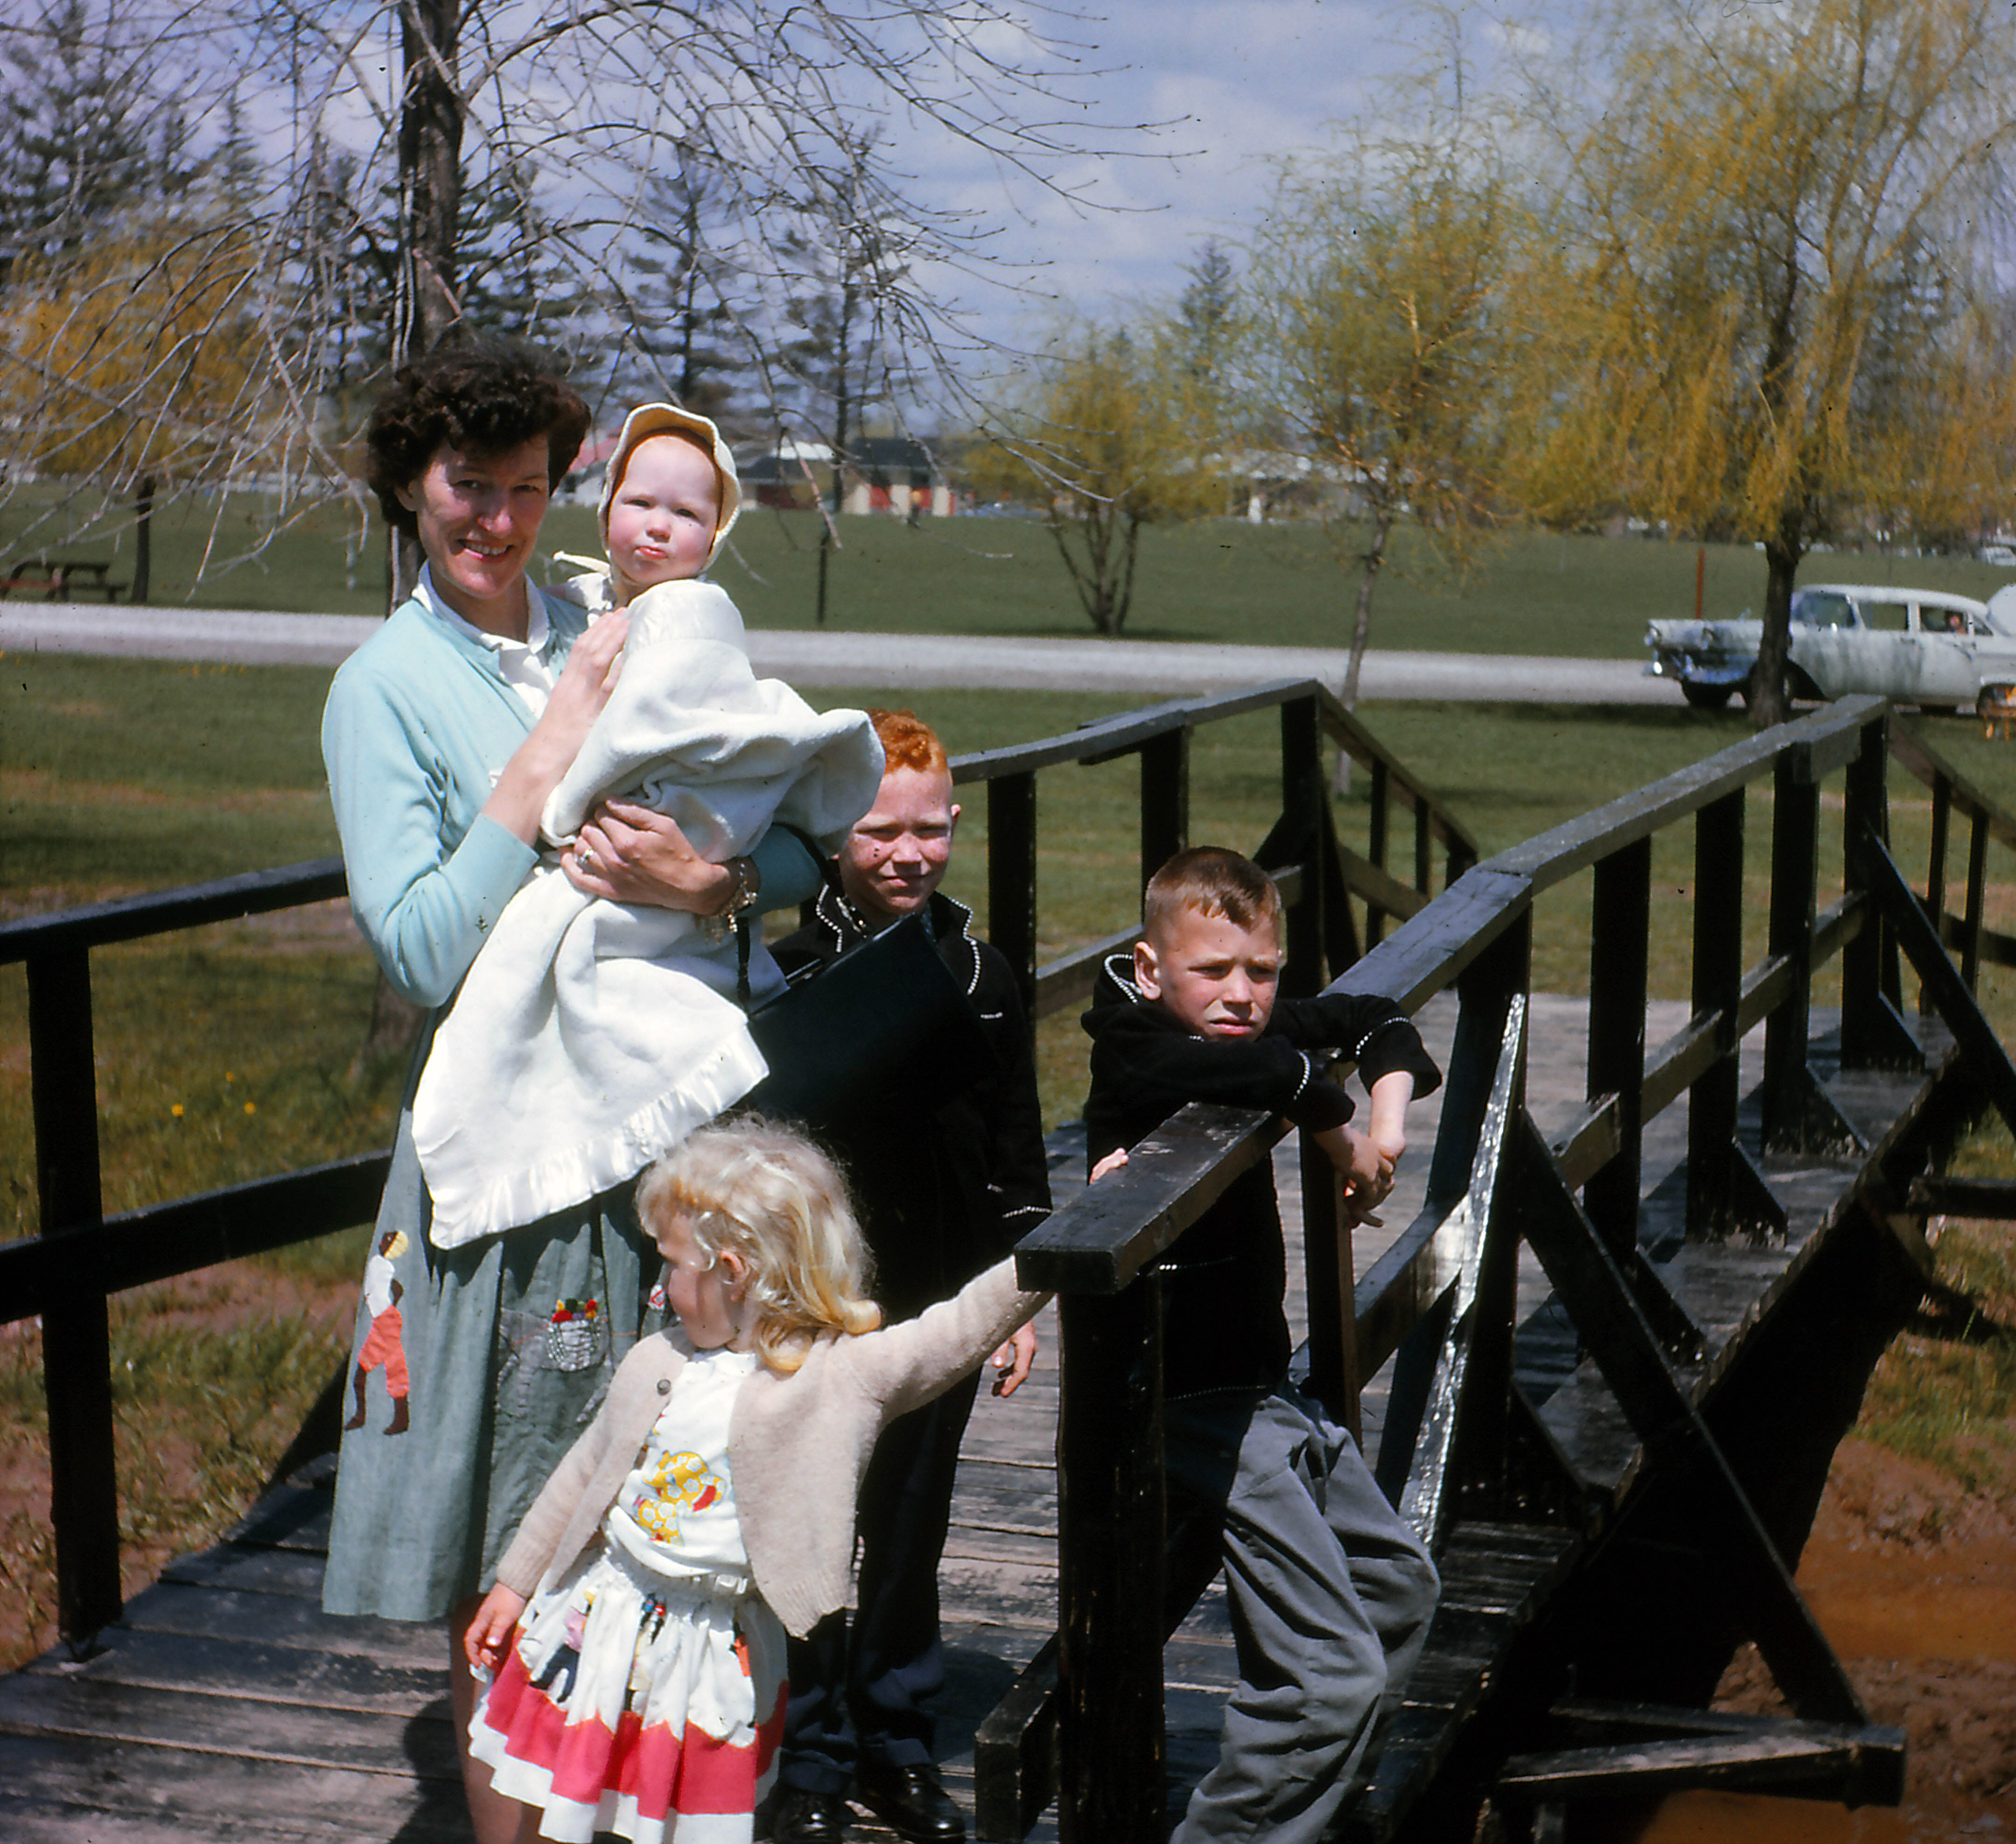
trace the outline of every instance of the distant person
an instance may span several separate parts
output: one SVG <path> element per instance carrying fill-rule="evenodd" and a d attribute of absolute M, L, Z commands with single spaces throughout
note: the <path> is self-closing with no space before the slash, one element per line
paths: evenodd
<path fill-rule="evenodd" d="M 581 609 L 534 589 L 525 578 L 553 487 L 571 465 L 589 423 L 586 406 L 545 359 L 523 349 L 471 343 L 445 347 L 400 370 L 374 408 L 365 435 L 369 479 L 391 527 L 417 540 L 426 560 L 413 593 L 334 675 L 322 736 L 354 912 L 390 983 L 412 1002 L 435 1009 L 447 1005 L 508 901 L 537 865 L 539 819 L 610 696 L 628 620 L 616 613 L 589 628 Z M 625 1187 L 452 1251 L 430 1241 L 431 1207 L 403 1111 L 373 1248 L 393 1272 L 372 1271 L 360 1307 L 351 1362 L 370 1371 L 389 1342 L 371 1343 L 378 1307 L 396 1299 L 405 1391 L 394 1400 L 367 1395 L 365 1421 L 344 1434 L 324 1591 L 331 1612 L 450 1623 L 451 1689 L 461 1733 L 475 1695 L 462 1637 L 507 1537 L 607 1389 L 617 1360 L 657 1320 L 646 1302 L 660 1263 Z M 757 886 L 758 906 L 795 904 L 817 888 L 818 859 L 793 835 L 773 828 L 743 868 L 711 863 L 668 818 L 628 801 L 593 807 L 560 864 L 578 890 L 632 904 L 720 915 Z M 479 1844 L 515 1837 L 519 1813 L 477 1775 L 468 1783 Z M 406 1096 L 425 1066 L 431 1033 L 422 1034 Z"/>
<path fill-rule="evenodd" d="M 1031 1046 L 1018 983 L 1006 958 L 970 933 L 970 912 L 941 892 L 959 814 L 944 746 L 933 731 L 909 710 L 869 713 L 887 761 L 873 807 L 855 824 L 830 868 L 811 924 L 776 944 L 776 959 L 794 980 L 821 970 L 905 917 L 921 917 L 955 983 L 977 1011 L 992 1055 L 957 1096 L 895 1098 L 883 1116 L 887 1142 L 846 1146 L 876 1269 L 877 1299 L 892 1318 L 905 1319 L 963 1285 L 1046 1217 L 1052 1206 Z M 880 1436 L 861 1495 L 859 1584 L 852 1619 L 837 1609 L 790 1648 L 791 1690 L 772 1835 L 775 1844 L 837 1844 L 844 1829 L 849 1791 L 905 1838 L 940 1844 L 964 1836 L 964 1819 L 937 1776 L 933 1703 L 945 1680 L 938 1583 L 961 1440 L 977 1393 L 976 1377 L 891 1424 Z M 1027 1325 L 994 1356 L 996 1395 L 1010 1396 L 1028 1374 L 1037 1344 Z"/>
<path fill-rule="evenodd" d="M 1198 1512 L 1220 1527 L 1240 1678 L 1226 1710 L 1219 1762 L 1195 1789 L 1175 1844 L 1265 1839 L 1271 1844 L 1313 1844 L 1327 1836 L 1367 1770 L 1381 1725 L 1420 1652 L 1439 1591 L 1427 1549 L 1380 1492 L 1352 1437 L 1287 1379 L 1291 1340 L 1283 1310 L 1286 1254 L 1270 1166 L 1264 1162 L 1237 1179 L 1163 1258 L 1165 1439 L 1171 1518 Z M 1285 1114 L 1319 1145 L 1344 1179 L 1347 1215 L 1363 1221 L 1390 1192 L 1411 1099 L 1440 1081 L 1413 1024 L 1389 1000 L 1359 994 L 1280 999 L 1282 904 L 1269 878 L 1238 854 L 1207 846 L 1176 854 L 1147 886 L 1143 936 L 1131 954 L 1109 959 L 1083 1025 L 1093 1040 L 1086 1127 L 1095 1181 L 1186 1102 L 1201 1102 Z M 1355 1061 L 1371 1095 L 1366 1130 L 1351 1127 L 1353 1102 L 1341 1087 L 1316 1076 L 1305 1048 L 1336 1048 Z"/>
<path fill-rule="evenodd" d="M 533 1505 L 467 1632 L 469 1663 L 495 1675 L 473 1712 L 470 1746 L 501 1795 L 524 1804 L 520 1837 L 585 1840 L 607 1830 L 643 1844 L 690 1837 L 725 1844 L 751 1838 L 754 1806 L 772 1775 L 785 1697 L 786 1634 L 803 1635 L 846 1598 L 856 1503 L 877 1429 L 958 1383 L 1039 1307 L 1044 1296 L 1017 1291 L 1010 1262 L 996 1263 L 952 1299 L 887 1330 L 866 1292 L 868 1256 L 837 1169 L 792 1130 L 747 1117 L 698 1130 L 643 1180 L 638 1204 L 666 1265 L 666 1291 L 678 1325 L 639 1343 L 617 1373 L 605 1403 Z"/>
<path fill-rule="evenodd" d="M 569 586 L 590 609 L 625 609 L 628 626 L 619 678 L 542 812 L 542 836 L 557 848 L 575 844 L 575 878 L 555 852 L 527 879 L 494 925 L 437 1037 L 412 1104 L 416 1145 L 434 1206 L 433 1241 L 449 1248 L 572 1206 L 628 1179 L 754 1087 L 767 1071 L 748 1028 L 745 1009 L 783 990 L 783 977 L 754 933 L 661 907 L 633 905 L 597 893 L 596 852 L 577 838 L 599 801 L 621 801 L 671 820 L 700 855 L 734 868 L 739 880 L 729 920 L 752 903 L 758 887 L 749 856 L 776 826 L 793 829 L 823 857 L 871 803 L 882 778 L 883 749 L 863 712 L 816 712 L 781 681 L 754 677 L 737 609 L 722 589 L 697 579 L 732 523 L 737 498 L 732 456 L 710 420 L 664 403 L 632 411 L 608 462 L 600 511 L 609 566 Z"/>

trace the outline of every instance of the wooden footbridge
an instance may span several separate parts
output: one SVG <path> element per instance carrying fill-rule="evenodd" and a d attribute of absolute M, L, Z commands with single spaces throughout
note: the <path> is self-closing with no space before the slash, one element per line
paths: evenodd
<path fill-rule="evenodd" d="M 1204 1551 L 1162 1535 L 1157 1257 L 1237 1172 L 1272 1156 L 1301 1225 L 1297 1297 L 1310 1386 L 1362 1428 L 1382 1484 L 1434 1545 L 1445 1586 L 1427 1652 L 1348 1830 L 1356 1840 L 1469 1839 L 1488 1805 L 1504 1835 L 1563 1836 L 1589 1805 L 1711 1785 L 1863 1803 L 1900 1796 L 1903 1738 L 1873 1725 L 1790 1580 L 1831 1458 L 1877 1351 L 1917 1303 L 1927 1264 L 1921 1226 L 1953 1192 L 1937 1174 L 1960 1129 L 1989 1107 L 2016 1128 L 2016 1072 L 1971 997 L 1980 962 L 2016 956 L 1984 920 L 1988 846 L 2016 846 L 2016 827 L 1875 699 L 1849 702 L 1762 735 L 1483 864 L 1462 829 L 1313 683 L 1160 707 L 955 766 L 986 789 L 991 927 L 1040 1015 L 1081 1003 L 1099 958 L 1131 932 L 1037 965 L 1038 771 L 1137 757 L 1144 872 L 1188 839 L 1189 742 L 1204 724 L 1278 706 L 1283 812 L 1259 852 L 1290 896 L 1290 983 L 1313 991 L 1330 970 L 1416 1012 L 1448 1071 L 1429 1154 L 1386 1229 L 1341 1236 L 1327 1166 L 1300 1174 L 1273 1121 L 1197 1109 L 1176 1117 L 1119 1177 L 1085 1192 L 1064 1135 L 1057 1215 L 1020 1252 L 1026 1276 L 1058 1292 L 1039 1380 L 974 1416 L 944 1579 L 953 1682 L 943 1738 L 950 1778 L 974 1803 L 981 1836 L 1160 1842 L 1168 1810 L 1208 1763 L 1232 1659 Z M 24 1840 L 460 1839 L 465 1835 L 436 1632 L 319 1612 L 334 1389 L 273 1489 L 228 1540 L 121 1603 L 104 1303 L 110 1292 L 368 1219 L 384 1170 L 379 1154 L 110 1220 L 99 1204 L 88 961 L 93 946 L 339 894 L 340 868 L 320 864 L 0 927 L 0 958 L 27 962 L 42 1234 L 0 1249 L 0 1321 L 41 1316 L 49 1403 L 62 1645 L 0 1684 L 0 1835 Z M 1587 1003 L 1531 993 L 1534 905 L 1579 878 L 1589 887 Z M 1647 1005 L 1647 940 L 1675 908 L 1654 898 L 1654 846 L 1679 833 L 1693 976 L 1687 1001 Z M 1325 792 L 1324 738 L 1339 740 L 1371 778 L 1366 850 L 1341 845 Z M 1711 1709 L 1719 1673 L 1743 1639 L 1756 1641 L 1786 1706 L 1773 1719 Z M 1888 779 L 1902 771 L 1931 790 L 1924 858 L 1906 878 L 1892 857 Z M 1412 818 L 1412 876 L 1388 868 L 1395 820 Z"/>

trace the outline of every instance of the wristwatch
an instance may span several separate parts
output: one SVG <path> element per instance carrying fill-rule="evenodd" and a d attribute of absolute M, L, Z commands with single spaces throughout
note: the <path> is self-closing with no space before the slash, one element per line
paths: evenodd
<path fill-rule="evenodd" d="M 753 857 L 744 855 L 731 858 L 724 867 L 733 874 L 734 881 L 728 904 L 717 913 L 697 918 L 703 938 L 716 945 L 727 941 L 741 921 L 755 909 L 761 891 L 761 872 Z"/>

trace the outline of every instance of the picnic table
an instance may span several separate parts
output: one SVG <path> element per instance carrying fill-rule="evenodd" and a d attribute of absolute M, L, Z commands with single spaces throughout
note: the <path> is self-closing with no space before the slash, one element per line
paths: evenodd
<path fill-rule="evenodd" d="M 108 581 L 110 563 L 88 559 L 28 559 L 15 563 L 0 581 L 0 598 L 16 590 L 42 591 L 44 600 L 56 601 L 70 599 L 82 595 L 101 595 L 107 602 L 116 601 L 128 585 Z"/>

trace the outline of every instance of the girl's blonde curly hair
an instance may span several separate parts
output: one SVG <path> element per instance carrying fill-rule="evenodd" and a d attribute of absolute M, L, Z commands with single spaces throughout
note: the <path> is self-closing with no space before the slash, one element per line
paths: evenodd
<path fill-rule="evenodd" d="M 639 1183 L 636 1203 L 644 1228 L 656 1238 L 675 1215 L 686 1215 L 695 1244 L 711 1260 L 733 1249 L 747 1265 L 748 1299 L 756 1310 L 755 1348 L 766 1365 L 787 1375 L 800 1368 L 811 1341 L 825 1331 L 852 1335 L 873 1330 L 880 1324 L 880 1311 L 869 1297 L 871 1261 L 841 1173 L 830 1157 L 800 1131 L 753 1114 L 704 1127 L 647 1170 Z"/>

